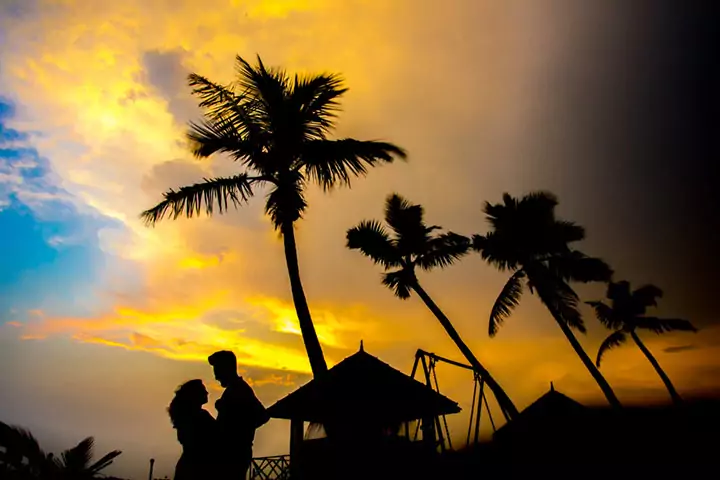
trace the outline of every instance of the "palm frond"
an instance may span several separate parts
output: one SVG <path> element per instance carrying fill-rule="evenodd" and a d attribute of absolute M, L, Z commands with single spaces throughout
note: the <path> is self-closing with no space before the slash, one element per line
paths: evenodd
<path fill-rule="evenodd" d="M 423 219 L 423 209 L 421 205 L 414 204 L 397 193 L 393 193 L 386 198 L 385 211 L 385 220 L 392 230 L 399 235 L 410 231 L 414 232 L 424 230 Z"/>
<path fill-rule="evenodd" d="M 82 472 L 86 472 L 92 460 L 94 445 L 94 437 L 87 437 L 72 448 L 61 453 L 63 469 L 68 473 L 72 472 L 77 473 Z"/>
<path fill-rule="evenodd" d="M 40 446 L 39 443 L 29 430 L 19 427 L 10 425 L 0 422 L 0 447 L 5 449 L 3 462 L 17 469 L 25 463 L 35 469 L 41 468 L 46 461 L 47 455 Z"/>
<path fill-rule="evenodd" d="M 613 282 L 609 283 L 608 286 L 606 295 L 608 299 L 615 301 L 620 302 L 628 301 L 631 297 L 631 289 L 629 281 L 624 281 Z"/>
<path fill-rule="evenodd" d="M 414 257 L 425 254 L 429 248 L 428 242 L 430 241 L 432 231 L 440 228 L 436 226 L 427 227 L 423 220 L 424 211 L 422 206 L 418 204 L 413 204 L 396 193 L 389 196 L 386 201 L 385 210 L 385 220 L 395 234 L 396 238 L 394 242 L 400 254 L 404 257 Z"/>
<path fill-rule="evenodd" d="M 497 267 L 499 271 L 513 270 L 517 270 L 520 263 L 516 256 L 512 246 L 509 244 L 495 232 L 489 232 L 485 235 L 481 235 L 477 234 L 473 235 L 471 248 L 480 254 L 483 259 L 488 263 Z"/>
<path fill-rule="evenodd" d="M 431 238 L 427 243 L 428 250 L 417 258 L 416 263 L 419 267 L 425 270 L 430 270 L 434 268 L 444 268 L 451 265 L 468 253 L 470 248 L 470 241 L 467 237 L 451 232 L 447 232 Z"/>
<path fill-rule="evenodd" d="M 290 98 L 299 114 L 304 135 L 310 139 L 322 140 L 334 127 L 334 120 L 336 116 L 336 112 L 340 110 L 339 98 L 348 90 L 344 85 L 342 77 L 336 74 L 323 74 L 303 77 L 296 76 L 291 89 Z"/>
<path fill-rule="evenodd" d="M 412 286 L 416 281 L 413 273 L 405 269 L 384 273 L 382 279 L 382 283 L 393 291 L 397 297 L 404 300 L 410 297 Z"/>
<path fill-rule="evenodd" d="M 654 317 L 638 317 L 632 320 L 635 327 L 652 331 L 658 334 L 674 331 L 684 331 L 697 332 L 697 329 L 690 321 L 682 319 L 666 319 Z"/>
<path fill-rule="evenodd" d="M 218 120 L 205 120 L 198 123 L 192 121 L 187 135 L 193 155 L 199 158 L 205 158 L 217 153 L 228 153 L 234 160 L 246 163 L 251 163 L 263 164 L 259 160 L 264 154 L 262 143 L 250 141 L 251 135 L 243 136 L 230 119 L 220 119 Z M 255 167 L 259 170 L 263 169 Z"/>
<path fill-rule="evenodd" d="M 599 367 L 603 356 L 606 352 L 621 345 L 626 342 L 627 336 L 625 332 L 621 330 L 617 330 L 610 334 L 602 343 L 598 351 L 596 362 L 596 366 Z"/>
<path fill-rule="evenodd" d="M 559 316 L 558 320 L 565 322 L 568 326 L 586 334 L 586 328 L 580 312 L 578 306 L 579 299 L 575 291 L 565 282 L 552 276 L 544 269 L 536 267 L 532 269 L 532 273 L 527 272 L 529 279 L 529 286 L 536 289 L 541 300 L 553 314 Z"/>
<path fill-rule="evenodd" d="M 553 193 L 548 191 L 540 190 L 531 192 L 523 196 L 517 204 L 519 209 L 524 207 L 530 209 L 544 212 L 549 210 L 552 211 L 559 203 L 558 197 Z"/>
<path fill-rule="evenodd" d="M 273 68 L 266 68 L 259 55 L 257 57 L 257 65 L 253 66 L 247 61 L 238 55 L 236 59 L 237 82 L 238 87 L 243 90 L 243 95 L 252 98 L 253 112 L 269 126 L 271 130 L 277 132 L 279 126 L 278 122 L 283 122 L 283 112 L 289 93 L 289 78 L 284 70 Z"/>
<path fill-rule="evenodd" d="M 657 300 L 663 296 L 663 291 L 659 287 L 650 284 L 642 286 L 632 292 L 632 297 L 634 302 L 645 307 L 657 306 Z"/>
<path fill-rule="evenodd" d="M 602 301 L 587 301 L 585 303 L 593 307 L 597 318 L 603 325 L 610 329 L 617 329 L 623 327 L 623 322 L 615 317 L 613 309 Z"/>
<path fill-rule="evenodd" d="M 559 282 L 560 285 L 556 293 L 557 297 L 556 298 L 557 302 L 555 306 L 560 313 L 563 320 L 565 320 L 570 327 L 582 333 L 587 333 L 582 316 L 578 308 L 579 298 L 573 289 L 564 282 Z"/>
<path fill-rule="evenodd" d="M 115 450 L 108 453 L 88 468 L 89 472 L 93 475 L 98 473 L 112 464 L 115 458 L 116 458 L 123 453 L 119 450 Z"/>
<path fill-rule="evenodd" d="M 380 163 L 390 163 L 396 158 L 406 159 L 406 151 L 390 143 L 375 141 L 360 141 L 352 139 L 342 139 L 340 140 L 311 140 L 303 144 L 300 165 L 305 171 L 307 176 L 318 183 L 326 190 L 330 189 L 336 185 L 349 185 L 353 177 L 364 176 L 368 171 L 368 167 L 373 167 Z"/>
<path fill-rule="evenodd" d="M 230 86 L 224 86 L 213 82 L 197 74 L 190 74 L 189 83 L 193 88 L 192 93 L 201 98 L 199 106 L 205 109 L 206 121 L 212 124 L 223 126 L 222 131 L 231 126 L 236 136 L 254 144 L 260 144 L 267 143 L 267 121 L 258 110 L 258 102 L 252 95 L 236 94 Z M 190 139 L 194 150 L 198 150 L 193 138 L 191 129 Z M 203 152 L 196 152 L 198 156 Z"/>
<path fill-rule="evenodd" d="M 557 220 L 554 222 L 553 229 L 555 230 L 554 235 L 559 239 L 565 243 L 570 243 L 580 241 L 585 238 L 585 228 L 571 221 L 561 220 Z"/>
<path fill-rule="evenodd" d="M 193 87 L 192 94 L 200 98 L 199 106 L 207 110 L 207 114 L 213 119 L 226 117 L 228 105 L 234 105 L 237 101 L 236 95 L 232 90 L 230 86 L 221 85 L 211 81 L 205 77 L 193 73 L 189 75 L 188 80 L 189 86 Z"/>
<path fill-rule="evenodd" d="M 587 256 L 583 253 L 576 250 L 572 250 L 564 254 L 551 255 L 547 262 L 548 268 L 553 275 L 565 281 L 590 282 L 605 282 L 611 279 L 613 272 L 609 265 L 601 259 Z"/>
<path fill-rule="evenodd" d="M 494 337 L 504 321 L 511 313 L 514 308 L 518 305 L 523 289 L 522 283 L 525 278 L 525 272 L 522 270 L 518 270 L 510 277 L 501 291 L 492 308 L 489 320 L 489 328 L 488 332 L 490 337 Z"/>
<path fill-rule="evenodd" d="M 204 182 L 180 188 L 176 190 L 171 189 L 163 194 L 164 200 L 154 207 L 142 213 L 141 218 L 149 225 L 153 225 L 168 215 L 173 219 L 183 216 L 190 218 L 199 214 L 204 207 L 206 215 L 212 215 L 216 206 L 221 214 L 228 210 L 230 204 L 237 207 L 248 200 L 253 195 L 252 184 L 259 179 L 244 174 L 240 174 L 232 177 L 204 179 Z"/>
<path fill-rule="evenodd" d="M 348 230 L 346 235 L 347 243 L 347 248 L 354 250 L 358 250 L 364 255 L 370 258 L 376 263 L 382 264 L 386 268 L 398 267 L 401 263 L 401 258 L 391 241 L 389 236 L 380 222 L 372 220 L 365 220 L 360 222 L 357 226 Z"/>

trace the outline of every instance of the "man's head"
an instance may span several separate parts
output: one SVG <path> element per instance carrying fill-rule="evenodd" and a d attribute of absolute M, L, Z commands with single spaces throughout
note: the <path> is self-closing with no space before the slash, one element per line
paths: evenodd
<path fill-rule="evenodd" d="M 208 357 L 208 361 L 213 367 L 215 377 L 222 387 L 227 387 L 232 380 L 238 378 L 237 369 L 237 362 L 235 354 L 230 351 L 218 351 Z"/>

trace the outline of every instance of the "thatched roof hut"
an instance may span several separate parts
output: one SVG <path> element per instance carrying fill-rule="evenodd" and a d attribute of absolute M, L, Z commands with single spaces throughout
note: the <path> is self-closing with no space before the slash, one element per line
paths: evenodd
<path fill-rule="evenodd" d="M 428 470 L 433 458 L 434 446 L 419 444 L 397 436 L 402 422 L 460 412 L 458 404 L 364 351 L 361 343 L 360 350 L 336 365 L 321 377 L 310 381 L 267 409 L 271 417 L 292 420 L 291 433 L 291 475 L 318 480 L 342 478 L 351 480 L 372 478 L 379 479 L 416 478 L 420 472 Z M 302 422 L 313 422 L 325 425 L 329 437 L 308 441 L 302 441 Z"/>
<path fill-rule="evenodd" d="M 578 426 L 580 422 L 586 418 L 588 411 L 586 407 L 569 397 L 555 390 L 551 383 L 551 389 L 526 408 L 516 417 L 497 431 L 493 437 L 495 441 L 513 441 L 536 442 L 539 438 L 543 442 L 547 442 L 553 437 L 566 438 L 571 437 L 568 433 Z"/>
<path fill-rule="evenodd" d="M 343 423 L 349 419 L 360 425 L 366 422 L 389 426 L 426 417 L 457 413 L 461 410 L 458 404 L 364 351 L 361 343 L 360 350 L 331 368 L 324 377 L 312 380 L 269 407 L 268 411 L 272 418 L 292 419 L 325 424 L 329 421 L 339 421 Z"/>

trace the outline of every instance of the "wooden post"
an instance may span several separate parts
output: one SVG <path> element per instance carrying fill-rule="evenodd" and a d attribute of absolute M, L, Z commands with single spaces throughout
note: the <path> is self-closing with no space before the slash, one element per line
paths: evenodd
<path fill-rule="evenodd" d="M 300 471 L 301 459 L 300 461 L 301 451 L 304 435 L 304 421 L 296 419 L 291 419 L 290 446 L 290 462 L 289 466 L 290 472 L 290 478 L 293 480 L 298 480 L 301 476 Z"/>
<path fill-rule="evenodd" d="M 435 451 L 437 446 L 436 441 L 435 423 L 437 418 L 430 416 L 422 419 L 421 423 L 423 435 L 423 442 L 431 451 Z M 425 357 L 421 357 L 421 363 L 428 387 L 432 388 L 429 369 Z"/>
<path fill-rule="evenodd" d="M 484 386 L 485 384 L 484 379 L 480 379 L 476 373 L 475 381 L 477 385 L 478 380 L 480 382 L 478 399 L 477 402 L 477 414 L 475 426 L 475 431 L 474 442 L 476 445 L 479 444 L 480 427 L 480 422 L 483 403 L 483 399 L 485 398 L 484 391 Z"/>
<path fill-rule="evenodd" d="M 149 471 L 148 480 L 153 480 L 153 473 L 155 460 L 156 459 L 152 458 L 150 460 L 150 466 Z"/>

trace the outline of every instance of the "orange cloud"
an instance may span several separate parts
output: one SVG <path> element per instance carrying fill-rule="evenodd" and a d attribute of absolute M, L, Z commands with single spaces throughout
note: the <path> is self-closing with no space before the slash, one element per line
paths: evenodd
<path fill-rule="evenodd" d="M 298 328 L 291 327 L 296 321 L 293 305 L 275 299 L 255 297 L 244 299 L 233 299 L 225 292 L 217 292 L 214 297 L 206 298 L 200 303 L 177 303 L 172 306 L 161 305 L 152 310 L 145 311 L 129 307 L 117 306 L 111 314 L 94 318 L 56 318 L 48 316 L 19 325 L 23 330 L 23 338 L 45 338 L 52 335 L 68 335 L 78 341 L 147 352 L 178 360 L 205 361 L 208 355 L 220 349 L 233 350 L 238 356 L 240 364 L 303 373 L 310 371 Z M 321 340 L 324 345 L 345 351 L 354 347 L 356 340 L 345 342 L 346 335 L 357 336 L 359 327 L 369 332 L 376 328 L 371 320 L 360 321 L 351 309 L 346 317 L 320 308 L 314 309 Z M 334 354 L 329 353 L 331 361 Z"/>

